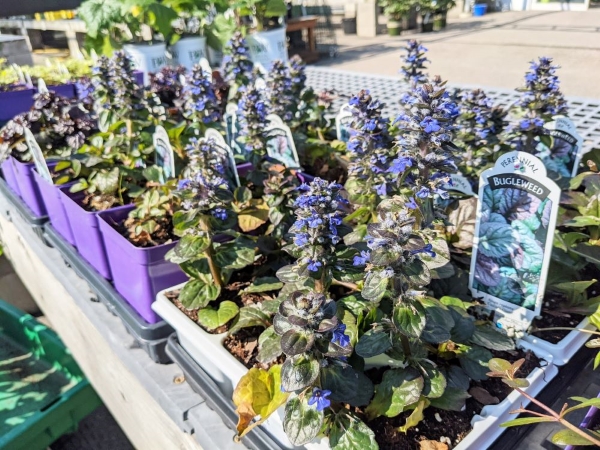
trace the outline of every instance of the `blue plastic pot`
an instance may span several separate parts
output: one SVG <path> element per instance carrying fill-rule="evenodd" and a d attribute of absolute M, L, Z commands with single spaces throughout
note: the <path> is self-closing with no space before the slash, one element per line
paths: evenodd
<path fill-rule="evenodd" d="M 473 7 L 472 15 L 476 17 L 484 16 L 486 14 L 487 10 L 487 4 L 475 4 Z"/>

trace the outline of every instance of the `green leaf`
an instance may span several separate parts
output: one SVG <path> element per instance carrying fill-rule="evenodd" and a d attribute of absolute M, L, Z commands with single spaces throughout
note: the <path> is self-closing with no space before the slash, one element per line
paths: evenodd
<path fill-rule="evenodd" d="M 301 390 L 311 385 L 316 379 L 319 373 L 320 366 L 318 360 L 307 355 L 300 355 L 287 358 L 282 368 L 282 385 L 285 390 L 289 392 Z"/>
<path fill-rule="evenodd" d="M 552 436 L 551 441 L 556 445 L 589 446 L 595 445 L 594 443 L 580 435 L 569 429 L 565 429 L 558 432 Z M 598 436 L 595 437 L 598 438 Z"/>
<path fill-rule="evenodd" d="M 204 256 L 204 251 L 210 246 L 210 239 L 207 237 L 188 235 L 184 235 L 177 243 L 175 247 L 168 252 L 165 258 L 176 264 L 180 264 L 191 260 L 200 258 Z"/>
<path fill-rule="evenodd" d="M 412 338 L 419 338 L 425 327 L 426 323 L 426 313 L 424 308 L 419 302 L 412 302 L 412 304 L 400 303 L 394 308 L 393 317 L 393 321 L 401 333 Z"/>
<path fill-rule="evenodd" d="M 91 38 L 96 38 L 102 30 L 110 28 L 121 21 L 120 9 L 120 5 L 113 0 L 88 0 L 83 2 L 78 10 L 78 16 L 85 22 L 87 35 Z"/>
<path fill-rule="evenodd" d="M 500 425 L 502 427 L 508 427 L 528 425 L 530 424 L 546 422 L 551 422 L 555 420 L 553 418 L 541 417 L 522 417 L 524 418 L 519 418 L 511 420 Z"/>
<path fill-rule="evenodd" d="M 281 341 L 281 347 L 284 353 L 289 356 L 295 356 L 306 352 L 312 348 L 315 340 L 315 336 L 313 332 L 309 330 L 303 330 L 299 331 L 292 329 L 283 334 Z"/>
<path fill-rule="evenodd" d="M 377 271 L 373 270 L 375 271 L 368 272 L 365 277 L 364 284 L 363 288 L 361 292 L 362 297 L 368 300 L 375 302 L 380 300 L 384 296 L 388 283 L 388 278 L 384 275 L 384 271 Z"/>
<path fill-rule="evenodd" d="M 328 365 L 330 366 L 321 369 L 320 376 L 322 388 L 331 391 L 330 400 L 346 403 L 349 403 L 355 406 L 367 405 L 373 394 L 373 383 L 363 374 L 356 371 L 350 366 Z"/>
<path fill-rule="evenodd" d="M 368 330 L 359 340 L 355 348 L 355 352 L 360 356 L 364 358 L 368 358 L 379 355 L 386 352 L 392 346 L 389 334 L 384 332 L 373 330 Z"/>
<path fill-rule="evenodd" d="M 251 240 L 240 238 L 238 238 L 234 241 L 219 245 L 215 250 L 215 254 L 214 259 L 216 264 L 223 269 L 238 270 L 248 266 L 254 262 L 255 252 L 255 245 Z"/>
<path fill-rule="evenodd" d="M 367 417 L 371 420 L 379 416 L 394 417 L 406 410 L 408 406 L 412 405 L 419 400 L 424 386 L 424 379 L 416 370 L 409 368 L 405 369 L 391 369 L 386 371 L 383 376 L 382 382 L 375 387 L 375 395 L 372 401 L 365 410 Z"/>
<path fill-rule="evenodd" d="M 489 368 L 491 372 L 505 372 L 512 371 L 512 365 L 509 361 L 499 358 L 492 358 L 488 363 Z"/>
<path fill-rule="evenodd" d="M 425 382 L 423 391 L 423 395 L 429 398 L 438 398 L 442 396 L 447 386 L 447 382 L 445 377 L 443 373 L 439 370 L 435 368 L 425 367 L 427 374 L 424 380 Z"/>
<path fill-rule="evenodd" d="M 230 330 L 230 334 L 236 334 L 240 329 L 256 326 L 260 326 L 266 328 L 271 325 L 271 314 L 267 313 L 263 308 L 261 303 L 260 304 L 252 305 L 245 306 L 240 309 L 238 318 L 236 322 Z"/>
<path fill-rule="evenodd" d="M 276 334 L 272 326 L 270 326 L 261 333 L 258 340 L 259 350 L 257 358 L 258 361 L 264 364 L 270 363 L 279 357 L 282 353 L 281 347 L 280 345 L 281 337 Z"/>
<path fill-rule="evenodd" d="M 345 309 L 351 312 L 354 316 L 358 316 L 362 313 L 370 309 L 372 305 L 369 301 L 364 299 L 358 294 L 356 295 L 352 295 L 345 297 L 341 298 L 338 302 L 338 309 L 341 308 Z"/>
<path fill-rule="evenodd" d="M 565 410 L 564 415 L 568 414 L 574 411 L 579 409 L 588 408 L 593 406 L 597 408 L 600 407 L 600 398 L 596 398 L 588 399 L 581 397 L 571 397 L 571 399 L 580 402 L 579 404 L 569 408 Z"/>
<path fill-rule="evenodd" d="M 283 287 L 283 283 L 279 281 L 276 277 L 260 277 L 255 279 L 253 283 L 248 287 L 241 291 L 244 293 L 259 293 L 279 290 Z"/>
<path fill-rule="evenodd" d="M 487 363 L 494 356 L 487 350 L 480 347 L 467 347 L 466 351 L 460 352 L 459 357 L 460 365 L 471 378 L 476 381 L 481 381 L 487 379 L 488 367 Z M 465 348 L 463 345 L 461 348 Z"/>
<path fill-rule="evenodd" d="M 505 334 L 495 329 L 492 325 L 486 324 L 482 325 L 477 325 L 475 332 L 471 338 L 471 343 L 482 346 L 492 350 L 501 351 L 507 351 L 514 350 L 515 344 L 513 340 Z"/>
<path fill-rule="evenodd" d="M 219 297 L 221 289 L 219 286 L 212 284 L 205 283 L 204 281 L 196 279 L 197 280 L 191 280 L 186 283 L 182 289 L 179 296 L 179 300 L 187 309 L 192 310 L 206 307 L 211 301 L 215 300 Z"/>
<path fill-rule="evenodd" d="M 237 428 L 238 433 L 241 437 L 254 426 L 263 422 L 287 400 L 289 394 L 281 391 L 281 381 L 280 377 L 281 369 L 281 365 L 274 365 L 268 371 L 256 368 L 251 368 L 240 380 L 233 394 L 233 401 L 237 408 L 236 411 L 239 417 Z M 250 426 L 251 421 L 259 414 L 261 420 Z"/>
<path fill-rule="evenodd" d="M 434 398 L 430 399 L 431 406 L 444 410 L 453 411 L 460 411 L 464 408 L 466 399 L 471 398 L 467 391 L 461 388 L 456 387 L 448 386 L 445 390 L 443 395 L 438 398 Z"/>
<path fill-rule="evenodd" d="M 344 414 L 337 416 L 335 421 L 332 423 L 329 435 L 329 443 L 331 450 L 378 450 L 378 446 L 373 431 L 352 412 L 349 411 Z"/>
<path fill-rule="evenodd" d="M 220 303 L 218 310 L 211 307 L 207 307 L 198 311 L 198 322 L 208 330 L 213 330 L 224 325 L 234 318 L 238 314 L 239 308 L 233 301 L 224 301 Z"/>
<path fill-rule="evenodd" d="M 283 429 L 293 445 L 300 446 L 306 444 L 313 440 L 319 433 L 323 424 L 324 416 L 323 412 L 316 411 L 316 408 L 312 407 L 307 404 L 308 396 L 301 399 L 297 397 L 289 400 L 285 408 L 285 413 L 283 421 Z"/>
<path fill-rule="evenodd" d="M 424 409 L 428 407 L 430 403 L 429 400 L 422 396 L 415 408 L 407 419 L 405 424 L 398 429 L 400 432 L 407 433 L 409 429 L 414 427 L 420 423 L 424 419 L 424 415 L 423 413 Z"/>
<path fill-rule="evenodd" d="M 454 320 L 455 324 L 451 331 L 451 341 L 458 343 L 467 343 L 472 337 L 476 329 L 474 318 L 463 310 L 450 305 L 449 310 Z"/>

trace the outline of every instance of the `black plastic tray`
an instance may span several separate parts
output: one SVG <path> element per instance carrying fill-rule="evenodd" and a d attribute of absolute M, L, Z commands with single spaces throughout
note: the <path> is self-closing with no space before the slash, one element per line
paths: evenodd
<path fill-rule="evenodd" d="M 164 321 L 153 324 L 149 324 L 140 316 L 133 309 L 105 278 L 96 272 L 79 254 L 76 249 L 64 240 L 50 224 L 45 224 L 44 229 L 44 234 L 48 243 L 60 251 L 66 262 L 83 278 L 87 281 L 98 296 L 99 300 L 106 305 L 109 310 L 121 319 L 129 333 L 133 336 L 141 348 L 143 348 L 153 361 L 162 364 L 167 364 L 172 362 L 165 350 L 168 337 L 174 332 L 173 328 Z"/>
<path fill-rule="evenodd" d="M 48 220 L 48 215 L 38 217 L 33 212 L 13 190 L 8 186 L 3 178 L 0 178 L 0 192 L 18 212 L 28 225 L 30 225 L 37 235 L 43 239 L 43 226 Z"/>
<path fill-rule="evenodd" d="M 181 369 L 184 374 L 186 380 L 190 385 L 194 391 L 204 398 L 208 406 L 212 409 L 220 416 L 227 427 L 235 431 L 238 419 L 235 407 L 231 399 L 224 396 L 216 384 L 180 345 L 175 332 L 168 340 L 166 351 L 171 358 Z M 247 447 L 254 450 L 279 450 L 282 448 L 258 426 L 251 431 L 242 439 L 242 443 Z"/>

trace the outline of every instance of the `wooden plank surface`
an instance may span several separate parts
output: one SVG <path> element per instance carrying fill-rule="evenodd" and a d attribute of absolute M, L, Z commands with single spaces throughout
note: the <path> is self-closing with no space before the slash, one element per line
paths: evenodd
<path fill-rule="evenodd" d="M 16 225 L 0 214 L 0 237 L 3 246 L 17 273 L 56 331 L 71 351 L 83 371 L 134 446 L 139 449 L 184 449 L 197 450 L 201 448 L 192 436 L 181 431 L 150 394 L 114 353 L 106 340 L 89 318 L 81 311 L 71 294 L 40 258 L 34 249 L 35 245 L 42 245 L 41 242 L 26 242 Z"/>

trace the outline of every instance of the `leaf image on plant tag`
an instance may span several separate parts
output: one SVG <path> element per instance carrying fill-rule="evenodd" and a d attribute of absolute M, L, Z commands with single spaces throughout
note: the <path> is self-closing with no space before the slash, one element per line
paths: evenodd
<path fill-rule="evenodd" d="M 270 115 L 266 118 L 269 120 L 269 124 L 265 131 L 267 150 L 268 155 L 282 163 L 289 168 L 300 168 L 300 163 L 291 131 L 289 127 L 283 123 L 282 119 L 274 115 Z"/>
<path fill-rule="evenodd" d="M 481 175 L 477 218 L 470 277 L 470 285 L 474 297 L 480 297 L 496 311 L 496 319 L 501 326 L 511 326 L 517 329 L 524 329 L 540 311 L 550 259 L 560 192 L 559 187 L 547 176 L 545 167 L 541 160 L 527 153 L 512 152 L 499 159 L 494 168 L 487 170 Z"/>

